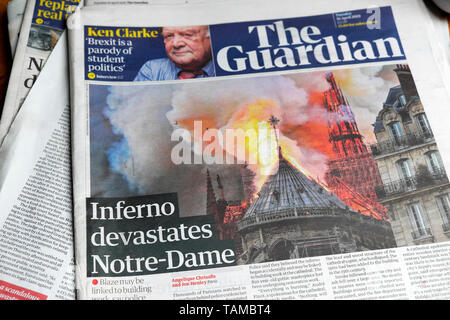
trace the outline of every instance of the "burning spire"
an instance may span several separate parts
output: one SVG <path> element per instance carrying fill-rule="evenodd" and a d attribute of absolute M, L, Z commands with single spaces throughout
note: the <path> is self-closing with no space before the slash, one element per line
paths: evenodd
<path fill-rule="evenodd" d="M 326 78 L 330 85 L 330 89 L 323 93 L 324 106 L 328 113 L 328 122 L 329 140 L 333 147 L 335 153 L 334 158 L 328 162 L 328 170 L 325 176 L 328 187 L 342 200 L 355 210 L 360 211 L 363 215 L 371 216 L 377 219 L 387 219 L 388 214 L 386 208 L 377 202 L 377 197 L 375 191 L 375 186 L 380 185 L 381 179 L 376 161 L 363 142 L 363 138 L 358 128 L 355 117 L 348 102 L 341 89 L 336 82 L 332 73 L 328 73 Z"/>
<path fill-rule="evenodd" d="M 270 119 L 268 121 L 271 125 L 274 131 L 275 136 L 276 140 L 276 144 L 278 149 L 279 154 L 279 158 L 280 160 L 282 156 L 281 152 L 281 148 L 279 142 L 277 127 L 277 126 L 280 121 L 280 119 L 276 118 L 273 114 Z"/>
<path fill-rule="evenodd" d="M 340 87 L 338 86 L 332 73 L 328 73 L 326 78 L 331 88 L 324 92 L 324 106 L 328 113 L 329 141 L 332 143 L 334 151 L 337 157 L 342 157 L 365 153 L 367 152 L 367 148 L 363 142 L 363 138 L 359 130 L 353 113 Z"/>

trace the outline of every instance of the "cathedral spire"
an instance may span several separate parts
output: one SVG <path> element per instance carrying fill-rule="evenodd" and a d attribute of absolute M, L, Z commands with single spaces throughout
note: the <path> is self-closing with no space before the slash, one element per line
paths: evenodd
<path fill-rule="evenodd" d="M 217 175 L 217 180 L 218 186 L 220 193 L 220 200 L 225 200 L 224 194 L 224 190 L 223 186 L 221 182 L 221 179 L 219 175 Z"/>
<path fill-rule="evenodd" d="M 269 120 L 268 120 L 272 127 L 273 128 L 276 140 L 276 144 L 277 144 L 279 160 L 283 159 L 282 158 L 281 145 L 280 147 L 278 136 L 277 125 L 280 121 L 280 119 L 276 118 L 273 114 Z"/>
<path fill-rule="evenodd" d="M 324 105 L 328 115 L 328 122 L 329 142 L 333 145 L 334 154 L 328 162 L 328 169 L 325 175 L 326 182 L 331 191 L 352 208 L 359 211 L 368 216 L 387 217 L 387 209 L 378 203 L 375 188 L 381 182 L 381 178 L 377 164 L 371 152 L 369 152 L 363 141 L 363 137 L 360 132 L 357 125 L 356 119 L 347 100 L 335 79 L 333 73 L 327 73 L 326 79 L 331 87 L 323 93 Z"/>
<path fill-rule="evenodd" d="M 209 170 L 207 168 L 207 204 L 206 202 L 207 208 L 207 214 L 214 215 L 216 215 L 218 211 L 217 206 L 217 202 L 216 198 L 212 184 Z"/>
<path fill-rule="evenodd" d="M 367 153 L 367 148 L 363 141 L 363 137 L 359 131 L 355 117 L 341 89 L 335 79 L 333 73 L 328 73 L 326 78 L 331 88 L 324 92 L 324 106 L 327 111 L 328 116 L 329 138 L 330 143 L 332 143 L 335 156 L 340 157 L 344 157 Z"/>

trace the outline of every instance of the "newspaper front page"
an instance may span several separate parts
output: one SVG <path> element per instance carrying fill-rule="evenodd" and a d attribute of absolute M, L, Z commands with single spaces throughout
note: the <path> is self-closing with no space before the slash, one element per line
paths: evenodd
<path fill-rule="evenodd" d="M 12 68 L 4 105 L 0 122 L 0 145 L 1 145 L 20 107 L 37 78 L 50 54 L 64 30 L 66 25 L 66 20 L 68 16 L 80 2 L 80 0 L 32 0 L 27 2 Z"/>
<path fill-rule="evenodd" d="M 449 93 L 435 59 L 443 59 L 433 48 L 436 38 L 427 27 L 430 19 L 420 1 L 318 1 L 302 5 L 297 1 L 286 0 L 281 3 L 235 2 L 168 7 L 87 7 L 77 11 L 68 21 L 70 54 L 73 150 L 76 285 L 79 299 L 432 299 L 449 297 L 450 229 L 450 186 L 446 170 L 450 164 L 449 130 L 441 119 L 450 106 Z"/>
<path fill-rule="evenodd" d="M 0 239 L 0 300 L 18 300 L 75 299 L 75 292 L 73 250 L 71 167 L 70 146 L 70 121 L 68 75 L 67 41 L 64 36 L 54 51 L 19 112 L 0 150 Z"/>

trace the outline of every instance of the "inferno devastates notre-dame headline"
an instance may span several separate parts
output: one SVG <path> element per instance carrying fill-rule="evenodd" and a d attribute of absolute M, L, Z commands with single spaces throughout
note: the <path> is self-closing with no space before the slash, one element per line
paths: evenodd
<path fill-rule="evenodd" d="M 194 224 L 189 221 L 175 225 L 164 226 L 172 221 L 178 221 L 176 204 L 169 201 L 164 202 L 144 203 L 129 205 L 125 200 L 119 200 L 112 206 L 104 206 L 97 202 L 90 202 L 88 219 L 96 225 L 88 235 L 89 247 L 94 251 L 104 248 L 108 248 L 108 254 L 91 254 L 91 275 L 97 275 L 101 274 L 110 275 L 157 273 L 172 270 L 231 265 L 235 263 L 235 252 L 231 248 L 208 250 L 204 250 L 200 252 L 186 252 L 182 249 L 194 247 L 192 241 L 199 241 L 209 239 L 210 243 L 214 236 L 213 223 Z M 134 247 L 135 248 L 156 244 L 160 245 L 171 244 L 170 250 L 164 250 L 160 256 L 133 257 L 129 255 L 123 256 L 111 255 L 112 248 Z M 136 226 L 136 221 L 140 220 L 138 225 L 149 226 L 147 219 L 166 219 L 166 222 L 159 222 L 144 230 L 130 230 L 126 223 L 130 221 Z M 186 242 L 189 246 L 174 247 L 174 243 Z M 117 231 L 117 226 L 123 227 L 125 231 Z M 127 251 L 136 253 L 137 249 Z M 121 224 L 125 220 L 125 224 Z"/>

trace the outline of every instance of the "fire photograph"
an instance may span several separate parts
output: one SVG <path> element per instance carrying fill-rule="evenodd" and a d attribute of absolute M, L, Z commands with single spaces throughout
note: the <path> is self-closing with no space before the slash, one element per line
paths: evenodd
<path fill-rule="evenodd" d="M 408 65 L 398 64 L 318 72 L 299 73 L 228 80 L 165 85 L 118 86 L 90 85 L 90 121 L 91 139 L 91 192 L 94 197 L 121 197 L 174 192 L 178 195 L 181 217 L 208 215 L 213 216 L 220 239 L 233 239 L 240 264 L 246 264 L 388 248 L 447 241 L 450 230 L 450 187 L 434 137 Z"/>

